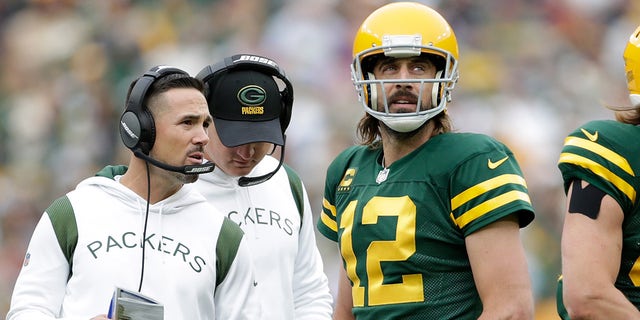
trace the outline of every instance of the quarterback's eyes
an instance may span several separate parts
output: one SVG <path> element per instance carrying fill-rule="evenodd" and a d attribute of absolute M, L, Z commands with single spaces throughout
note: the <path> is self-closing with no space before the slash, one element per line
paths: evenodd
<path fill-rule="evenodd" d="M 398 67 L 394 64 L 384 64 L 379 67 L 379 71 L 384 74 L 388 74 L 394 72 L 398 70 Z"/>
<path fill-rule="evenodd" d="M 428 65 L 424 64 L 417 64 L 412 66 L 411 65 L 410 70 L 414 73 L 420 74 L 425 73 L 428 69 Z"/>
<path fill-rule="evenodd" d="M 434 67 L 428 60 L 417 59 L 415 60 L 392 60 L 384 61 L 377 66 L 376 70 L 380 77 L 387 78 L 398 75 L 398 74 L 403 72 L 402 69 L 406 69 L 407 74 L 413 76 L 422 76 L 426 74 L 430 74 Z"/>

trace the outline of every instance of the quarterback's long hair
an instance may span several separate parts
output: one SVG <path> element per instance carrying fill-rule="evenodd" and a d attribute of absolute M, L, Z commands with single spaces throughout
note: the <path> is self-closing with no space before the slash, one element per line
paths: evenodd
<path fill-rule="evenodd" d="M 360 144 L 375 148 L 379 147 L 380 135 L 380 121 L 366 112 L 360 120 L 357 127 L 357 135 Z M 434 128 L 433 135 L 437 135 L 443 133 L 452 131 L 452 122 L 445 110 L 432 118 L 416 130 L 420 130 L 426 125 L 431 122 L 434 124 Z"/>
<path fill-rule="evenodd" d="M 640 109 L 633 110 L 635 111 L 617 112 L 615 113 L 616 119 L 621 122 L 634 125 L 640 125 Z"/>
<path fill-rule="evenodd" d="M 605 105 L 606 107 L 614 112 L 616 120 L 623 123 L 635 125 L 640 125 L 640 105 L 633 107 L 625 107 Z"/>

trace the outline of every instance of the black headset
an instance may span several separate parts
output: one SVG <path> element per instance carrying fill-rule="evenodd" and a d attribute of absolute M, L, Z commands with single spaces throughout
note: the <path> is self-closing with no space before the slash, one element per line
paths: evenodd
<path fill-rule="evenodd" d="M 253 54 L 237 54 L 225 58 L 221 62 L 207 66 L 200 71 L 196 77 L 205 83 L 205 87 L 207 91 L 207 100 L 210 101 L 211 88 L 215 87 L 216 83 L 222 75 L 229 71 L 244 70 L 249 70 L 258 71 L 271 76 L 278 78 L 285 84 L 285 88 L 279 92 L 282 103 L 282 107 L 279 118 L 283 135 L 290 122 L 293 103 L 293 88 L 291 82 L 286 76 L 283 70 L 271 59 L 261 56 Z M 209 106 L 214 112 L 215 104 L 210 103 Z M 215 112 L 210 113 L 215 114 Z"/>
<path fill-rule="evenodd" d="M 156 166 L 166 170 L 188 174 L 197 174 L 211 172 L 214 168 L 214 163 L 205 163 L 197 165 L 173 166 L 159 161 L 149 156 L 150 151 L 154 145 L 156 133 L 154 120 L 152 114 L 145 104 L 148 92 L 151 86 L 161 78 L 173 74 L 177 74 L 191 77 L 187 72 L 175 67 L 160 65 L 152 68 L 140 77 L 137 80 L 131 89 L 126 103 L 126 107 L 120 119 L 120 135 L 122 140 L 126 147 L 133 151 L 134 155 Z"/>
<path fill-rule="evenodd" d="M 125 106 L 125 110 L 122 115 L 120 121 L 120 134 L 124 145 L 133 151 L 140 150 L 145 154 L 149 153 L 154 144 L 156 132 L 153 117 L 151 113 L 145 104 L 146 96 L 152 84 L 161 78 L 171 74 L 180 74 L 189 76 L 188 73 L 180 69 L 173 67 L 160 65 L 153 67 L 139 78 L 131 90 Z"/>
<path fill-rule="evenodd" d="M 210 101 L 212 90 L 222 75 L 229 71 L 246 70 L 258 71 L 279 79 L 285 84 L 285 88 L 279 91 L 282 104 L 279 118 L 284 140 L 286 141 L 286 137 L 285 132 L 290 122 L 293 103 L 293 88 L 291 82 L 286 76 L 283 70 L 271 59 L 261 56 L 253 54 L 237 54 L 224 58 L 221 62 L 211 65 L 205 67 L 197 74 L 196 78 L 204 82 L 207 102 Z M 280 158 L 278 166 L 273 171 L 263 175 L 255 177 L 240 177 L 238 181 L 239 186 L 246 187 L 259 184 L 268 180 L 279 170 L 283 163 L 285 151 L 285 145 L 282 145 Z M 209 106 L 211 114 L 215 114 L 215 104 L 209 102 Z"/>

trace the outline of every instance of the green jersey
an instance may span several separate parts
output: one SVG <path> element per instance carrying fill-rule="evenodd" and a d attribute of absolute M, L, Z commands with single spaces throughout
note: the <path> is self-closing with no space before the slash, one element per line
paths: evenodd
<path fill-rule="evenodd" d="M 591 121 L 572 132 L 565 140 L 558 164 L 564 183 L 565 193 L 574 179 L 579 179 L 594 185 L 616 200 L 621 207 L 624 214 L 622 225 L 622 241 L 621 264 L 615 285 L 635 306 L 640 308 L 640 211 L 637 194 L 640 189 L 640 180 L 635 172 L 640 172 L 640 127 L 611 120 Z M 560 279 L 557 297 L 558 312 L 563 319 L 568 319 L 562 300 L 562 283 Z"/>
<path fill-rule="evenodd" d="M 498 220 L 512 214 L 518 214 L 521 228 L 530 223 L 534 217 L 526 184 L 515 158 L 506 146 L 485 135 L 465 133 L 445 133 L 431 138 L 419 148 L 395 162 L 385 170 L 381 165 L 382 151 L 362 146 L 354 146 L 342 152 L 328 168 L 322 214 L 318 224 L 319 231 L 328 238 L 338 242 L 345 268 L 352 283 L 353 311 L 357 319 L 475 319 L 482 313 L 482 306 L 474 281 L 465 245 L 465 237 Z"/>

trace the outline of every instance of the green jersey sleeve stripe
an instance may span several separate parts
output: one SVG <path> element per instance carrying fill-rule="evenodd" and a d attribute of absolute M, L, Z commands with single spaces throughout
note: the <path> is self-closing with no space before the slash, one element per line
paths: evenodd
<path fill-rule="evenodd" d="M 495 209 L 515 201 L 523 201 L 529 203 L 531 202 L 527 193 L 522 191 L 512 190 L 484 202 L 474 207 L 461 215 L 457 219 L 451 212 L 451 217 L 456 225 L 460 228 L 464 228 L 469 223 L 489 212 Z"/>
<path fill-rule="evenodd" d="M 493 190 L 507 184 L 516 184 L 524 186 L 526 190 L 526 183 L 523 177 L 515 174 L 505 174 L 482 182 L 475 185 L 462 192 L 451 199 L 451 210 L 453 211 L 475 198 L 482 195 L 491 190 Z"/>
<path fill-rule="evenodd" d="M 73 262 L 73 256 L 76 246 L 78 238 L 77 228 L 77 224 L 72 206 L 67 196 L 63 196 L 55 200 L 46 210 L 57 238 L 59 245 L 69 264 L 70 270 Z"/>
<path fill-rule="evenodd" d="M 623 179 L 600 164 L 592 160 L 572 153 L 565 153 L 560 154 L 559 163 L 564 163 L 571 164 L 585 168 L 613 184 L 633 202 L 635 202 L 636 196 L 636 191 L 630 184 Z"/>
<path fill-rule="evenodd" d="M 588 150 L 604 158 L 617 166 L 630 175 L 635 175 L 630 165 L 626 159 L 620 155 L 613 151 L 597 143 L 588 140 L 575 137 L 570 137 L 565 140 L 565 146 L 572 146 Z"/>
<path fill-rule="evenodd" d="M 236 256 L 243 234 L 231 220 L 225 218 L 223 222 L 217 242 L 216 249 L 216 287 L 223 282 Z"/>

